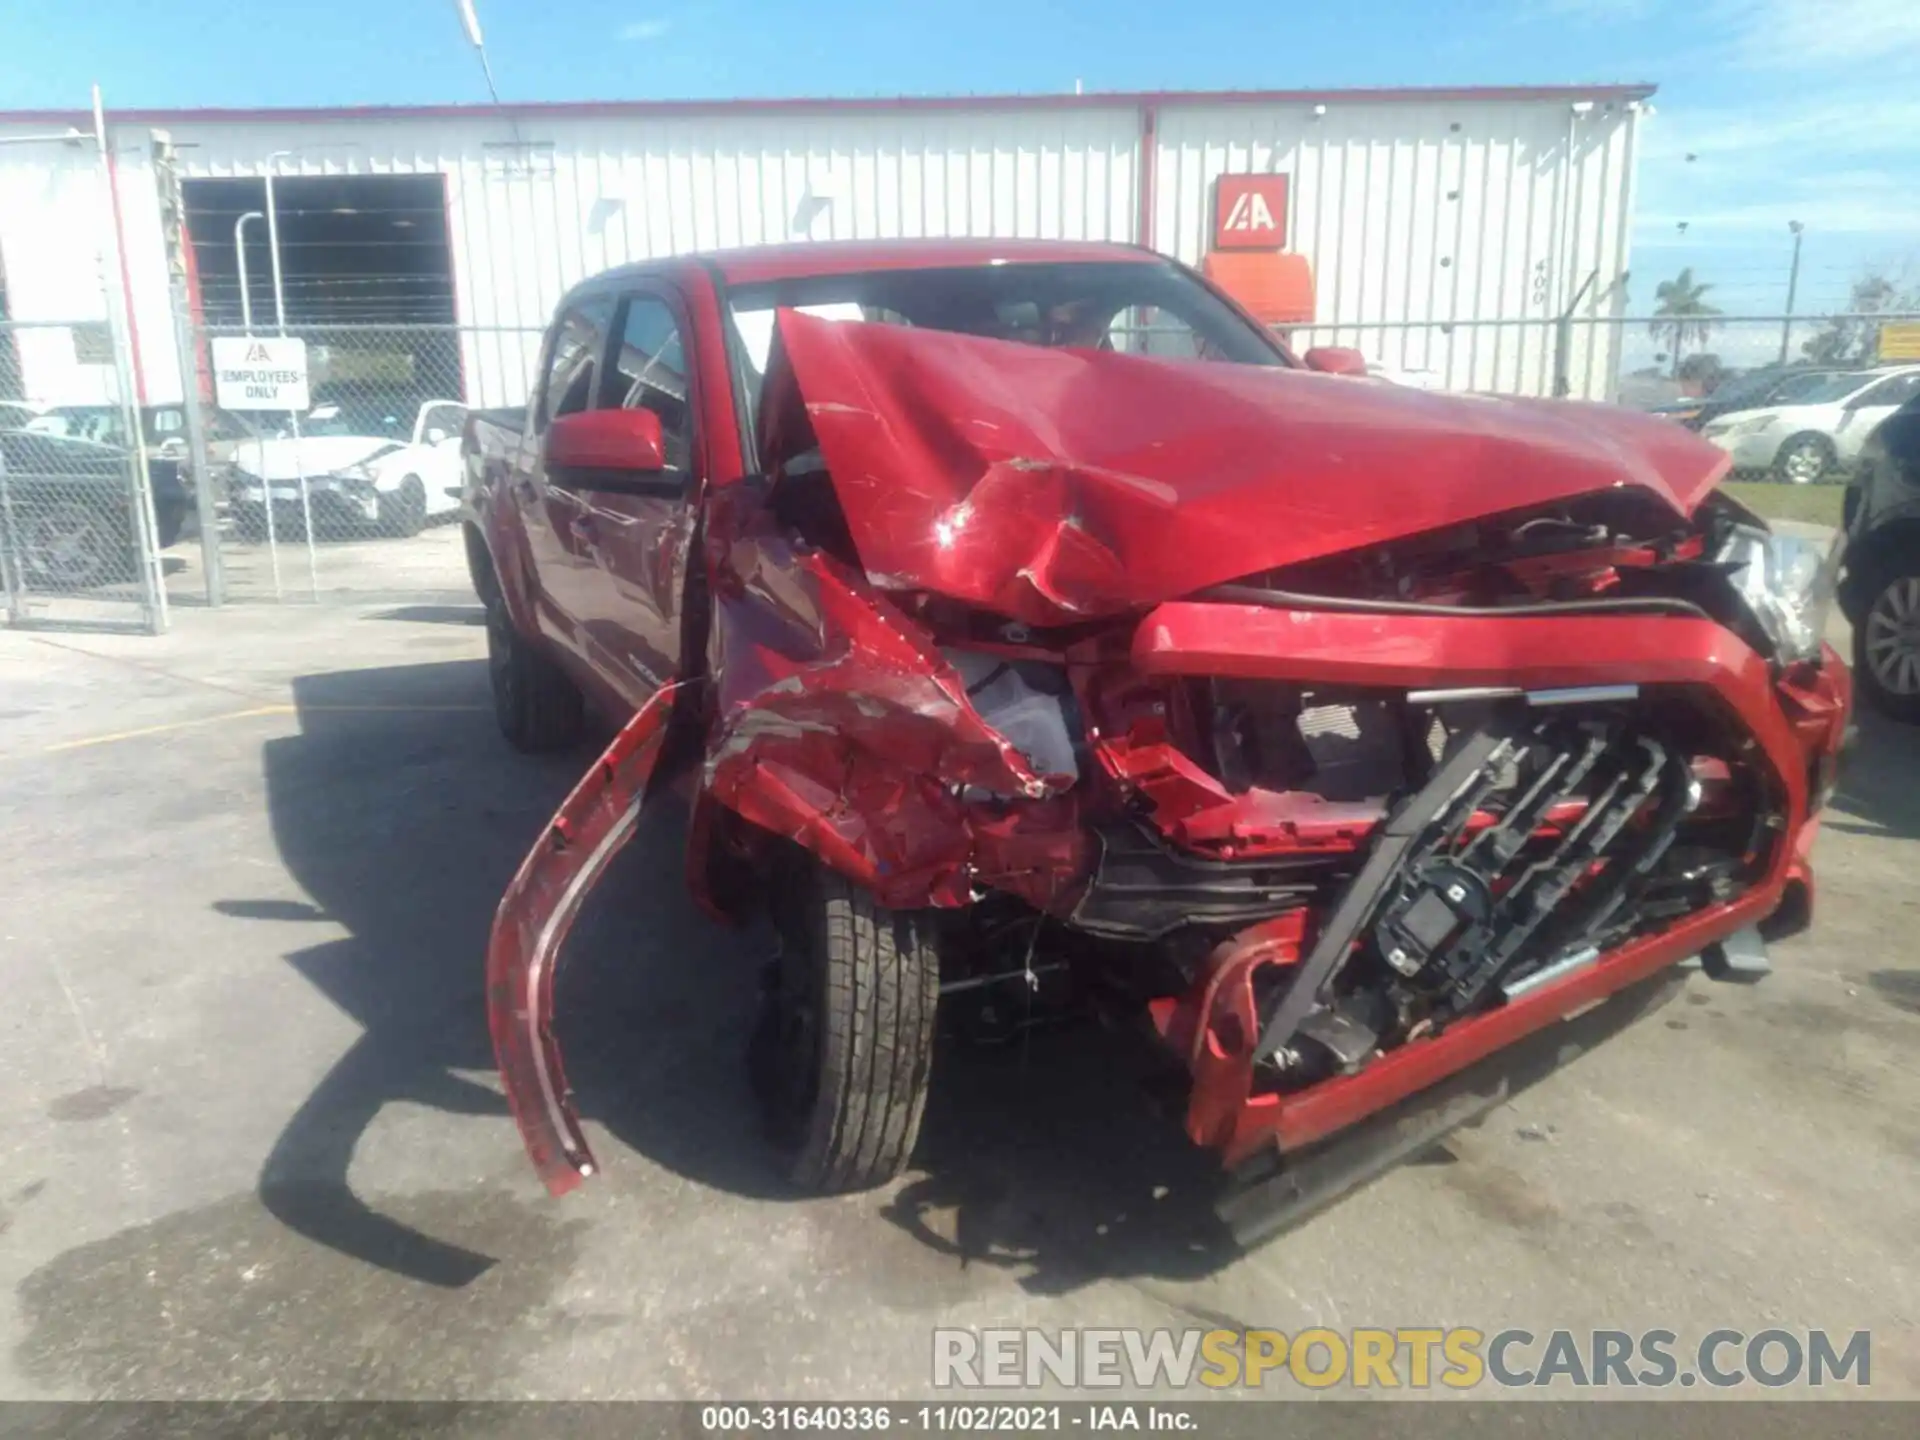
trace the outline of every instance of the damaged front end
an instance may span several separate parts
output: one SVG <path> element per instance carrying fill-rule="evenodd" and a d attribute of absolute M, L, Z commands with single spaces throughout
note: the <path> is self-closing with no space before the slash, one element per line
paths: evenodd
<path fill-rule="evenodd" d="M 896 911 L 943 911 L 941 987 L 956 996 L 1056 967 L 1084 994 L 1133 1006 L 1189 1073 L 1188 1134 L 1231 1164 L 1301 1154 L 1671 965 L 1751 932 L 1785 934 L 1811 915 L 1809 851 L 1851 701 L 1847 673 L 1806 616 L 1787 616 L 1752 576 L 1770 541 L 1753 517 L 1711 493 L 1724 461 L 1675 427 L 1590 408 L 1434 397 L 1321 377 L 1032 347 L 783 314 L 760 419 L 768 476 L 714 491 L 704 516 L 707 642 L 697 703 L 677 707 L 703 754 L 688 863 L 696 890 L 724 911 L 741 889 L 720 879 L 797 849 Z M 589 777 L 503 903 L 488 974 L 503 1070 L 536 1165 L 557 1192 L 590 1165 L 546 1031 L 552 956 L 574 907 L 626 832 L 673 701 L 655 699 Z"/>

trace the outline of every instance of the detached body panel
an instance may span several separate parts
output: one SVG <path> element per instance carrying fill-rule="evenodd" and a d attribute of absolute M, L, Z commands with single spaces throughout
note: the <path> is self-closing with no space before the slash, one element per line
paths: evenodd
<path fill-rule="evenodd" d="M 633 834 L 665 736 L 677 686 L 661 688 L 631 719 L 567 798 L 511 882 L 496 912 L 487 953 L 487 999 L 490 1031 L 509 1104 L 537 1173 L 555 1196 L 566 1193 L 594 1171 L 593 1157 L 574 1111 L 552 1025 L 554 979 L 562 945 L 588 893 Z"/>

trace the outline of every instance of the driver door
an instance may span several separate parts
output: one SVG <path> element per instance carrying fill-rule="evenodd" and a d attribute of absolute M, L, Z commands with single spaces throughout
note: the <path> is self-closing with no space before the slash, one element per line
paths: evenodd
<path fill-rule="evenodd" d="M 597 409 L 647 409 L 659 417 L 666 467 L 656 474 L 637 476 L 619 487 L 582 492 L 584 527 L 594 566 L 581 618 L 597 666 L 636 709 L 680 669 L 683 599 L 705 454 L 694 401 L 692 333 L 683 296 L 662 281 L 637 286 L 621 296 L 597 398 Z"/>
<path fill-rule="evenodd" d="M 535 408 L 531 439 L 510 479 L 510 496 L 520 516 L 536 581 L 534 601 L 540 631 L 591 668 L 599 668 L 587 639 L 587 620 L 593 606 L 594 567 L 588 518 L 590 499 L 585 493 L 553 483 L 544 461 L 546 430 L 554 418 L 591 408 L 616 300 L 610 295 L 588 295 L 569 307 L 556 323 L 548 353 L 544 383 Z"/>

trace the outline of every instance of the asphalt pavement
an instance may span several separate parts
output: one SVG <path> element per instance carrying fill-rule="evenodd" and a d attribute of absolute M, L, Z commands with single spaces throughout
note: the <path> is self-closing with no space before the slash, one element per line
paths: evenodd
<path fill-rule="evenodd" d="M 777 1183 L 754 1125 L 740 1060 L 765 933 L 716 926 L 684 896 L 677 814 L 655 815 L 588 910 L 561 981 L 561 1038 L 604 1173 L 565 1201 L 550 1200 L 531 1175 L 493 1075 L 480 993 L 484 935 L 499 891 L 586 757 L 531 760 L 508 752 L 492 727 L 477 610 L 440 601 L 181 610 L 164 638 L 0 633 L 0 924 L 9 994 L 0 1016 L 0 1397 L 855 1397 L 929 1394 L 933 1326 L 1598 1328 L 1872 1330 L 1874 1395 L 1920 1395 L 1920 891 L 1920 735 L 1868 720 L 1823 830 L 1815 930 L 1775 949 L 1776 974 L 1751 988 L 1692 978 L 1676 1001 L 1449 1142 L 1276 1241 L 1241 1254 L 1211 1211 L 1212 1162 L 1188 1148 L 1121 1038 L 1084 1026 L 990 1051 L 944 1048 L 915 1167 L 888 1191 L 831 1200 L 796 1199 Z"/>

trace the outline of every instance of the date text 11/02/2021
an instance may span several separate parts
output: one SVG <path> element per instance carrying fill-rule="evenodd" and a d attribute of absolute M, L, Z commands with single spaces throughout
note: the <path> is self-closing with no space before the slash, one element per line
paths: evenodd
<path fill-rule="evenodd" d="M 885 1403 L 831 1404 L 765 1403 L 703 1406 L 699 1415 L 702 1432 L 717 1435 L 806 1430 L 863 1433 L 894 1432 L 1057 1432 L 1066 1430 L 1192 1432 L 1199 1428 L 1190 1407 L 1144 1403 L 1078 1404 L 1074 1405 L 983 1403 L 889 1404 Z"/>

